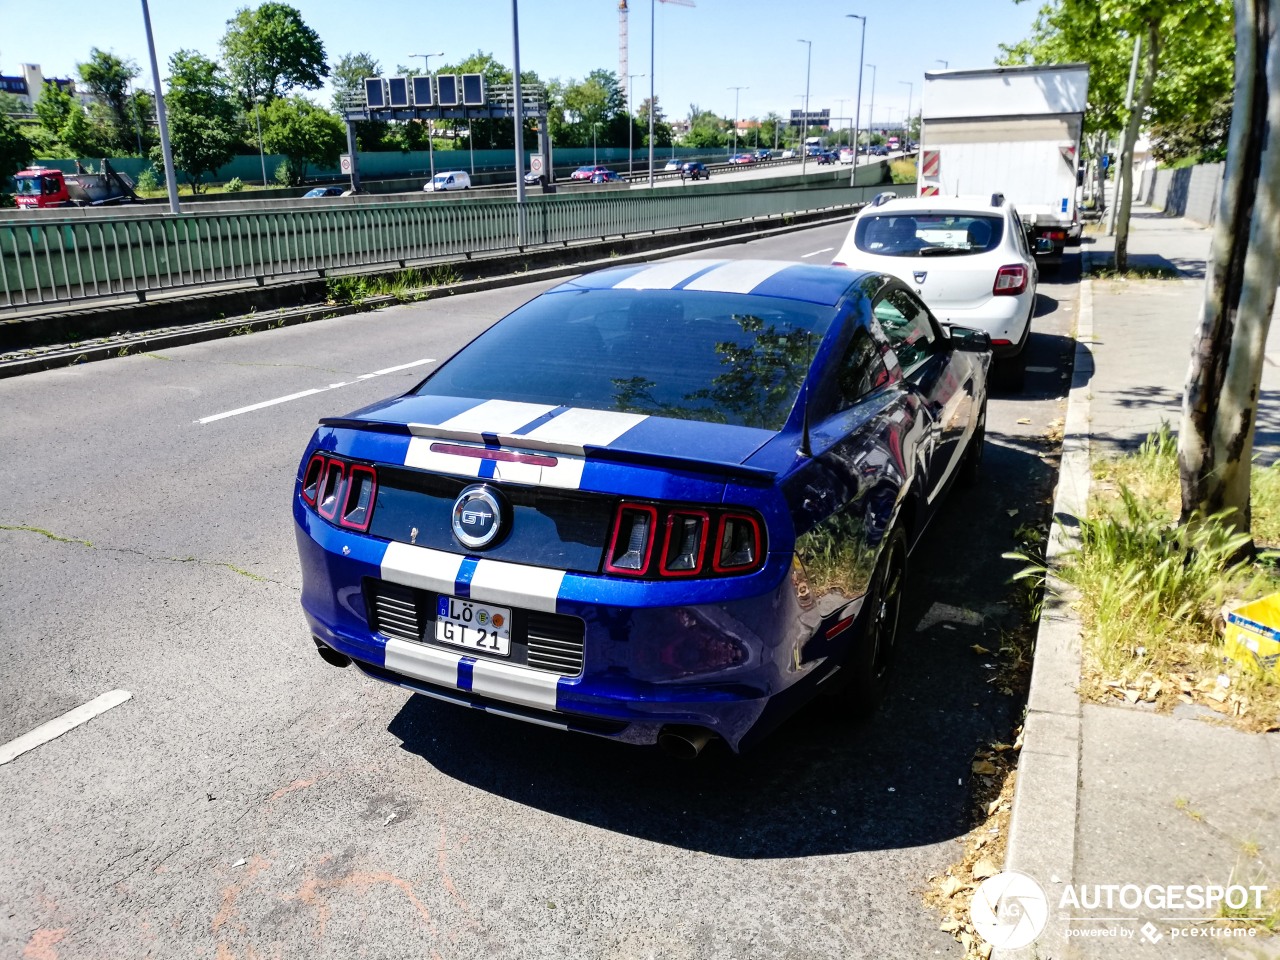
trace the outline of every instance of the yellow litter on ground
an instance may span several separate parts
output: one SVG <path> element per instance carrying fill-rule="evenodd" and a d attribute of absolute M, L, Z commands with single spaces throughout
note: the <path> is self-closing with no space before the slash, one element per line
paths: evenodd
<path fill-rule="evenodd" d="M 1275 593 L 1246 604 L 1227 614 L 1224 643 L 1226 654 L 1241 665 L 1265 672 L 1275 672 L 1280 677 L 1280 593 Z"/>

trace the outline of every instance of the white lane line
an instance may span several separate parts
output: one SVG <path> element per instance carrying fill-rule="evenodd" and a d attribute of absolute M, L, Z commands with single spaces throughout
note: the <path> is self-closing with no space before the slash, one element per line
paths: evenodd
<path fill-rule="evenodd" d="M 103 694 L 9 742 L 0 747 L 0 765 L 6 764 L 19 756 L 64 734 L 132 698 L 132 693 L 122 690 L 114 690 Z"/>
<path fill-rule="evenodd" d="M 280 397 L 198 419 L 195 423 L 203 425 L 216 421 L 298 399 L 366 380 L 386 374 L 409 369 L 434 362 L 434 358 L 426 358 L 421 360 L 382 369 L 371 373 L 359 375 L 355 380 L 330 384 L 326 387 L 315 388 Z"/>
<path fill-rule="evenodd" d="M 835 248 L 824 248 L 819 250 L 809 253 L 801 255 L 803 259 L 815 256 L 824 253 L 831 252 Z"/>

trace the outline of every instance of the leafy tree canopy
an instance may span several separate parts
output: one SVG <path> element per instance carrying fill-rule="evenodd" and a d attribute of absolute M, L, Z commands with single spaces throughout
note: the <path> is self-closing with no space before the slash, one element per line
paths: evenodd
<path fill-rule="evenodd" d="M 127 152 L 135 140 L 135 124 L 131 109 L 130 88 L 132 80 L 140 74 L 135 61 L 126 60 L 94 47 L 87 62 L 76 64 L 81 79 L 92 95 L 95 102 L 94 118 L 102 128 L 100 137 L 108 148 Z"/>
<path fill-rule="evenodd" d="M 171 56 L 167 98 L 169 131 L 175 167 L 184 173 L 196 193 L 203 177 L 229 162 L 237 153 L 243 135 L 240 113 L 228 80 L 219 65 L 195 51 L 181 50 Z"/>
<path fill-rule="evenodd" d="M 264 110 L 262 120 L 264 146 L 267 152 L 281 154 L 286 157 L 289 181 L 295 185 L 301 183 L 306 176 L 309 165 L 331 166 L 335 164 L 345 145 L 345 127 L 337 117 L 300 96 L 273 100 Z"/>
<path fill-rule="evenodd" d="M 221 41 L 221 49 L 232 85 L 247 106 L 259 98 L 268 101 L 283 97 L 295 89 L 318 89 L 329 74 L 323 43 L 316 32 L 305 24 L 299 11 L 285 3 L 267 2 L 255 9 L 241 8 L 228 23 L 228 28 Z"/>

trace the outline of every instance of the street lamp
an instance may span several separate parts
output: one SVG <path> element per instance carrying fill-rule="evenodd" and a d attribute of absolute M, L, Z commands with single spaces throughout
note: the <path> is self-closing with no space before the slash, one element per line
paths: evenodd
<path fill-rule="evenodd" d="M 807 125 L 809 113 L 809 106 L 811 66 L 811 57 L 812 41 L 801 39 L 797 41 L 807 44 L 806 83 L 806 89 L 804 99 L 804 116 L 802 120 L 802 175 L 806 173 L 807 161 L 807 137 Z"/>
<path fill-rule="evenodd" d="M 518 244 L 522 247 L 525 242 L 525 211 L 526 195 L 523 172 L 523 132 L 521 76 L 518 21 L 518 0 L 511 0 L 513 41 L 513 83 L 514 165 L 518 220 Z"/>
<path fill-rule="evenodd" d="M 914 84 L 910 81 L 899 81 L 900 84 L 905 84 L 909 86 L 909 95 L 907 112 L 903 122 L 903 140 L 910 139 L 909 127 L 911 116 L 911 105 L 913 96 Z"/>
<path fill-rule="evenodd" d="M 267 179 L 265 167 L 265 156 L 260 121 L 260 113 L 261 97 L 256 95 L 254 99 L 255 113 L 255 121 L 257 129 L 257 136 L 260 153 L 260 160 L 263 184 L 264 190 L 267 186 Z"/>
<path fill-rule="evenodd" d="M 735 91 L 734 131 L 733 152 L 736 156 L 738 149 L 739 99 L 741 89 L 750 89 L 750 86 L 731 86 L 725 89 L 731 89 Z"/>
<path fill-rule="evenodd" d="M 431 180 L 434 181 L 434 158 L 432 137 L 433 131 L 433 121 L 428 117 L 428 139 L 430 172 Z M 429 64 L 430 57 L 441 57 L 445 54 L 442 52 L 425 54 L 417 54 L 407 55 L 411 58 L 422 57 L 424 60 L 424 73 L 430 77 Z"/>
<path fill-rule="evenodd" d="M 868 118 L 869 140 L 870 147 L 870 140 L 874 130 L 874 98 L 876 71 L 877 65 L 873 64 L 866 64 L 872 71 L 872 78 L 869 102 L 869 114 Z"/>
<path fill-rule="evenodd" d="M 943 65 L 944 69 L 949 69 L 949 61 L 941 59 L 938 59 L 934 61 Z"/>
<path fill-rule="evenodd" d="M 846 17 L 861 20 L 861 31 L 857 96 L 855 108 L 854 141 L 853 145 L 854 151 L 854 164 L 852 164 L 850 186 L 855 185 L 860 135 L 860 114 L 863 68 L 863 60 L 865 45 L 866 15 L 847 14 Z"/>
<path fill-rule="evenodd" d="M 152 68 L 155 93 L 157 116 L 161 139 L 162 152 L 171 213 L 176 214 L 180 213 L 180 206 L 178 196 L 176 174 L 174 166 L 158 66 L 147 0 L 142 0 L 142 9 L 150 62 Z"/>
<path fill-rule="evenodd" d="M 593 166 L 598 165 L 597 150 L 597 128 L 600 121 L 592 121 L 591 125 L 593 141 Z"/>
<path fill-rule="evenodd" d="M 642 73 L 640 74 L 629 74 L 627 91 L 628 95 L 628 110 L 629 130 L 628 147 L 629 145 L 628 164 L 628 177 L 630 178 L 633 174 L 633 145 L 634 117 L 631 92 L 632 88 L 631 81 L 637 78 L 642 78 L 647 75 Z M 650 113 L 654 109 L 651 101 L 650 108 Z"/>

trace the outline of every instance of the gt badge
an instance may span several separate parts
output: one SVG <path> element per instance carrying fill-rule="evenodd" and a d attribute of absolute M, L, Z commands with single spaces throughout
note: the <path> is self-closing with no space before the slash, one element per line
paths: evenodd
<path fill-rule="evenodd" d="M 478 550 L 483 549 L 497 541 L 503 531 L 504 520 L 502 504 L 495 491 L 484 485 L 475 485 L 465 488 L 455 501 L 452 512 L 452 529 L 455 537 L 465 547 Z"/>

